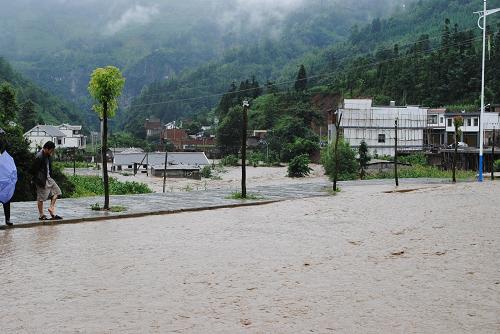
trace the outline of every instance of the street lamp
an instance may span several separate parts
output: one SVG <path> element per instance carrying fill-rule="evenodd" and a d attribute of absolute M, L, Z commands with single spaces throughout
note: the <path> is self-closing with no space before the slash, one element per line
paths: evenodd
<path fill-rule="evenodd" d="M 487 0 L 484 0 L 484 11 L 473 12 L 479 15 L 478 24 L 479 28 L 483 31 L 482 61 L 482 75 L 481 98 L 481 103 L 480 126 L 480 142 L 479 165 L 479 176 L 478 181 L 481 182 L 483 181 L 483 157 L 484 135 L 484 122 L 485 100 L 484 94 L 485 88 L 485 60 L 486 38 L 486 20 L 487 16 L 495 13 L 500 11 L 500 8 L 495 9 L 487 10 Z M 483 20 L 483 24 L 481 27 L 481 20 Z"/>

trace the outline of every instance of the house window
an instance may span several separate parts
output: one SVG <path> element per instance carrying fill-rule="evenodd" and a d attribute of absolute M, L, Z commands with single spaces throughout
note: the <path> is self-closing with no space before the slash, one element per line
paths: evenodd
<path fill-rule="evenodd" d="M 440 117 L 440 124 L 444 123 L 444 117 Z"/>
<path fill-rule="evenodd" d="M 385 143 L 386 139 L 386 138 L 385 134 L 379 134 L 378 137 L 378 143 Z"/>
<path fill-rule="evenodd" d="M 453 121 L 450 117 L 448 120 L 448 127 L 452 127 L 453 125 L 452 121 L 453 123 Z"/>
<path fill-rule="evenodd" d="M 472 120 L 473 119 L 469 118 L 467 120 L 467 125 L 468 127 L 472 126 Z"/>
<path fill-rule="evenodd" d="M 428 115 L 428 124 L 437 124 L 438 118 L 438 116 L 436 115 Z"/>
<path fill-rule="evenodd" d="M 474 118 L 474 126 L 476 126 L 477 128 L 478 124 L 478 118 Z"/>
<path fill-rule="evenodd" d="M 57 139 L 57 143 L 58 145 L 62 145 L 62 140 L 61 139 Z"/>

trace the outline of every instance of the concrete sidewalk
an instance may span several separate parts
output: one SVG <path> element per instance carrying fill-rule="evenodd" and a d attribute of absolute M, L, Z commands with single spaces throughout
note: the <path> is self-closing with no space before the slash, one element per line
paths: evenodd
<path fill-rule="evenodd" d="M 190 211 L 210 210 L 224 208 L 266 204 L 284 200 L 328 195 L 327 191 L 328 183 L 308 183 L 306 184 L 298 184 L 278 186 L 272 186 L 249 188 L 248 193 L 260 197 L 256 200 L 236 200 L 227 198 L 231 195 L 231 190 L 219 190 L 201 191 L 158 193 L 139 195 L 111 196 L 110 202 L 111 206 L 120 206 L 127 209 L 122 212 L 104 212 L 91 210 L 91 206 L 97 203 L 103 206 L 103 196 L 72 199 L 62 199 L 57 202 L 57 214 L 65 218 L 64 220 L 39 222 L 36 202 L 19 202 L 11 204 L 11 221 L 15 224 L 12 228 L 2 225 L 0 229 L 13 228 L 26 228 L 42 225 L 67 224 L 109 219 L 126 218 L 176 213 Z M 45 202 L 45 211 L 48 206 L 50 202 Z"/>

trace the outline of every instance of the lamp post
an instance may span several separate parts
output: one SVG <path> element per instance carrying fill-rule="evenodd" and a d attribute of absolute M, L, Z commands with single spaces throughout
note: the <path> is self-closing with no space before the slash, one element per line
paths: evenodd
<path fill-rule="evenodd" d="M 241 195 L 242 199 L 246 199 L 247 195 L 246 188 L 246 154 L 247 130 L 248 116 L 247 112 L 250 105 L 248 100 L 243 100 L 243 122 L 242 133 L 241 148 L 242 164 Z"/>
<path fill-rule="evenodd" d="M 481 182 L 483 181 L 483 157 L 484 135 L 484 122 L 485 100 L 484 94 L 485 88 L 485 62 L 486 40 L 486 22 L 487 16 L 495 13 L 500 11 L 500 8 L 495 9 L 487 10 L 487 0 L 483 0 L 484 4 L 483 3 L 484 7 L 483 11 L 473 12 L 479 15 L 478 24 L 479 28 L 483 31 L 482 59 L 482 75 L 481 98 L 481 103 L 480 126 L 480 142 L 479 165 L 479 174 L 478 181 Z M 481 27 L 481 20 L 483 20 L 483 24 Z"/>

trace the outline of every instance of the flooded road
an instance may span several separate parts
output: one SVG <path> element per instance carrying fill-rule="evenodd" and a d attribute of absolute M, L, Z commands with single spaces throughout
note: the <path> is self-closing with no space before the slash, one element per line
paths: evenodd
<path fill-rule="evenodd" d="M 406 194 L 387 194 L 378 186 L 356 187 L 334 197 L 290 201 L 256 208 L 231 209 L 134 219 L 0 231 L 0 321 L 2 333 L 293 333 L 363 332 L 384 333 L 494 333 L 500 331 L 500 235 L 498 225 L 499 205 L 493 206 L 491 193 L 500 193 L 500 183 L 480 186 L 467 184 L 417 191 Z"/>

